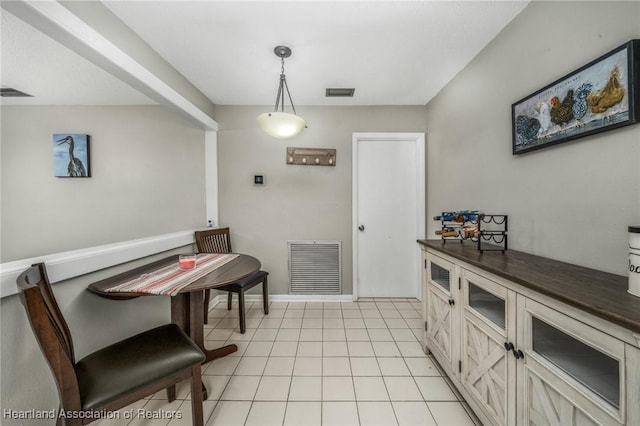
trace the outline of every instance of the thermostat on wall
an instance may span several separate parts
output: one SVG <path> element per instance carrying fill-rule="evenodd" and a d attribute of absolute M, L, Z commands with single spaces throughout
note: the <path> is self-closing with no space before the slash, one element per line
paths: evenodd
<path fill-rule="evenodd" d="M 254 185 L 265 185 L 265 177 L 262 175 L 254 175 Z"/>

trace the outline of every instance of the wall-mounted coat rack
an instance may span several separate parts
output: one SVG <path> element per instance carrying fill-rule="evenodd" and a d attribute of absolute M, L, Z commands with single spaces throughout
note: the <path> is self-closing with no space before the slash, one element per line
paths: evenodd
<path fill-rule="evenodd" d="M 335 166 L 336 162 L 336 149 L 312 148 L 305 148 L 287 147 L 286 154 L 286 163 L 292 165 L 310 165 L 331 166 Z"/>

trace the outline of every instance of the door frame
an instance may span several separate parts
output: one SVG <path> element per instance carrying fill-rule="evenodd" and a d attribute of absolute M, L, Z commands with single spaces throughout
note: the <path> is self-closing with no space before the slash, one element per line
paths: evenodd
<path fill-rule="evenodd" d="M 353 133 L 352 138 L 352 275 L 353 301 L 359 298 L 358 253 L 358 143 L 369 141 L 383 141 L 414 142 L 416 147 L 416 198 L 417 208 L 415 213 L 416 227 L 416 240 L 424 238 L 426 222 L 426 194 L 425 189 L 426 185 L 425 158 L 426 146 L 424 133 L 414 133 L 395 132 L 391 133 Z M 414 272 L 417 292 L 416 297 L 421 301 L 421 270 L 419 266 L 421 262 L 421 251 L 416 241 L 415 254 L 418 266 Z"/>

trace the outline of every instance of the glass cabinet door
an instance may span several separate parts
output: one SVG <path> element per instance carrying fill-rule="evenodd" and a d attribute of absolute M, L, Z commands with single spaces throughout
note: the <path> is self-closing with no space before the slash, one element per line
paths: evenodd
<path fill-rule="evenodd" d="M 455 280 L 456 273 L 453 264 L 449 261 L 429 253 L 426 257 L 427 274 L 426 291 L 426 337 L 428 349 L 433 352 L 442 366 L 454 375 L 457 370 L 453 368 L 453 363 L 458 361 L 457 353 L 459 352 L 459 330 L 457 324 L 457 308 L 454 300 L 457 296 L 457 287 L 452 285 L 452 280 Z"/>
<path fill-rule="evenodd" d="M 444 268 L 433 262 L 430 262 L 431 270 L 430 279 L 439 285 L 447 291 L 451 290 L 450 289 L 450 271 Z"/>
<path fill-rule="evenodd" d="M 556 424 L 593 425 L 626 425 L 627 395 L 625 372 L 625 343 L 592 324 L 588 324 L 573 317 L 571 308 L 566 308 L 569 314 L 519 295 L 518 310 L 523 322 L 517 344 L 523 355 L 519 360 L 526 394 L 521 401 L 523 424 L 530 424 L 531 419 L 542 418 Z"/>
<path fill-rule="evenodd" d="M 618 360 L 611 357 L 535 317 L 532 317 L 532 349 L 553 364 L 597 394 L 617 409 L 620 405 L 620 365 Z"/>
<path fill-rule="evenodd" d="M 468 284 L 468 305 L 472 308 L 479 314 L 493 323 L 503 330 L 505 329 L 505 300 L 487 291 L 470 281 Z"/>
<path fill-rule="evenodd" d="M 515 293 L 500 284 L 465 268 L 462 273 L 461 287 L 462 293 L 462 353 L 461 380 L 471 399 L 477 403 L 491 425 L 500 426 L 510 426 L 515 424 L 515 404 L 513 399 L 516 384 L 515 375 L 515 359 L 505 347 L 506 342 L 515 342 L 515 312 L 508 318 L 509 309 L 514 312 L 515 304 Z"/>

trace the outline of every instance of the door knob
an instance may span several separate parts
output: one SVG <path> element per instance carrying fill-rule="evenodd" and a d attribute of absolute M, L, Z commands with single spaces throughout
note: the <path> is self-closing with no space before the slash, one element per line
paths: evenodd
<path fill-rule="evenodd" d="M 357 228 L 361 231 L 364 231 L 365 228 L 364 225 L 361 225 Z"/>

